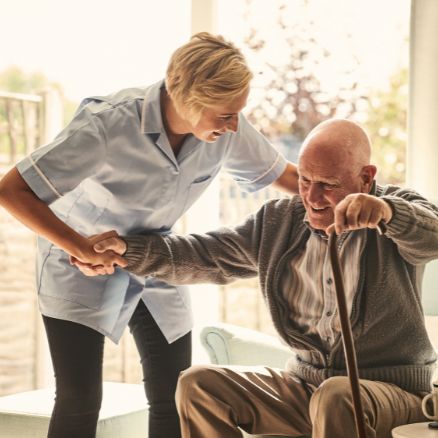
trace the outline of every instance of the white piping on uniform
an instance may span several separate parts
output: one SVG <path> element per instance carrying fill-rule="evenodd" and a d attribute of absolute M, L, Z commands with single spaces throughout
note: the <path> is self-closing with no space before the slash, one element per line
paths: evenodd
<path fill-rule="evenodd" d="M 48 187 L 55 193 L 58 198 L 61 198 L 62 196 L 56 189 L 53 185 L 48 179 L 42 172 L 38 167 L 31 156 L 29 156 L 31 163 L 34 168 L 43 181 L 45 181 Z"/>
<path fill-rule="evenodd" d="M 260 180 L 264 178 L 265 176 L 271 172 L 273 168 L 275 168 L 281 157 L 280 153 L 278 153 L 278 154 L 275 161 L 274 162 L 264 173 L 256 178 L 256 179 L 249 182 L 247 183 L 251 184 L 256 183 Z"/>

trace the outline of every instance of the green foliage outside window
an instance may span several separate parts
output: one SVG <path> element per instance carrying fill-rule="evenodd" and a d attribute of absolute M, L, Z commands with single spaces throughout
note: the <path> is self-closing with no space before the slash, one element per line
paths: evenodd
<path fill-rule="evenodd" d="M 362 78 L 357 72 L 359 63 L 353 52 L 344 65 L 336 65 L 339 71 L 338 88 L 334 90 L 323 85 L 325 69 L 333 67 L 335 62 L 322 37 L 318 38 L 318 26 L 312 18 L 301 15 L 297 18 L 290 14 L 288 19 L 287 11 L 294 5 L 287 2 L 279 2 L 278 10 L 277 27 L 283 41 L 287 47 L 281 62 L 273 64 L 270 51 L 266 49 L 267 41 L 253 25 L 248 31 L 245 43 L 262 61 L 261 74 L 267 79 L 259 91 L 258 104 L 252 108 L 248 116 L 251 122 L 276 144 L 282 145 L 282 151 L 289 159 L 296 160 L 297 151 L 307 133 L 320 122 L 332 117 L 348 118 L 358 122 L 367 129 L 373 144 L 373 162 L 378 168 L 378 179 L 380 183 L 404 184 L 405 178 L 405 165 L 407 134 L 407 115 L 408 73 L 405 67 L 389 78 L 386 89 L 370 89 L 362 86 Z M 252 0 L 247 0 L 247 9 L 250 16 Z M 288 148 L 294 149 L 291 154 Z"/>
<path fill-rule="evenodd" d="M 407 137 L 407 117 L 408 95 L 408 73 L 407 69 L 403 69 L 390 78 L 388 89 L 383 91 L 377 91 L 369 96 L 368 100 L 367 121 L 364 123 L 373 142 L 373 160 L 377 165 L 379 170 L 377 177 L 379 181 L 394 184 L 403 185 L 405 181 L 405 168 Z"/>

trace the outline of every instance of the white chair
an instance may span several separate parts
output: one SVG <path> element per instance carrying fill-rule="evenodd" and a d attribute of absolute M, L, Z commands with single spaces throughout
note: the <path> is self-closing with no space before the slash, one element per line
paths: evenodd
<path fill-rule="evenodd" d="M 130 384 L 105 382 L 103 388 L 103 400 L 98 423 L 96 438 L 148 438 L 148 422 L 147 403 L 143 386 Z M 0 397 L 0 438 L 46 438 L 54 400 L 54 388 L 29 391 Z"/>

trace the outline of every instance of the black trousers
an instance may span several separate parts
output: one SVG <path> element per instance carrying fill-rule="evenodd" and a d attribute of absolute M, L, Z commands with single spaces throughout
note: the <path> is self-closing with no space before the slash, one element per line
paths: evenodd
<path fill-rule="evenodd" d="M 47 438 L 95 438 L 97 422 L 102 399 L 102 369 L 105 337 L 91 328 L 75 323 L 43 316 L 53 363 L 56 383 L 56 397 Z M 149 438 L 181 438 L 179 420 L 174 399 L 177 380 L 180 372 L 191 365 L 191 332 L 171 344 L 168 343 L 144 303 L 140 301 L 129 323 L 130 330 L 134 337 L 139 354 L 143 371 L 145 391 L 149 404 Z"/>

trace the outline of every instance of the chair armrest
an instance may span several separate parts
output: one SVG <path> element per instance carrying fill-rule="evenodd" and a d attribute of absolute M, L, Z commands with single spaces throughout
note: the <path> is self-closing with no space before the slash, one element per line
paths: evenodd
<path fill-rule="evenodd" d="M 212 363 L 222 365 L 260 365 L 278 368 L 284 368 L 285 364 L 294 354 L 289 347 L 281 343 L 279 339 L 254 330 L 224 323 L 219 323 L 213 326 L 207 326 L 203 328 L 200 334 L 202 344 L 207 351 Z"/>

